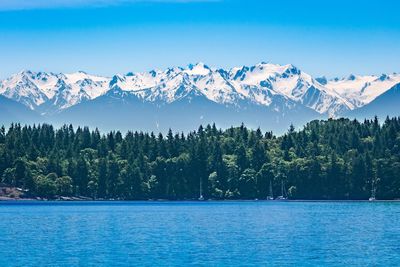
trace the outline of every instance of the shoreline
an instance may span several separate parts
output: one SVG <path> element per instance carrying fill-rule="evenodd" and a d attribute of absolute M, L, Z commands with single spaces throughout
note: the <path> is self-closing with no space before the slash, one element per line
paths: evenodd
<path fill-rule="evenodd" d="M 48 199 L 26 198 L 20 198 L 0 197 L 0 204 L 3 203 L 18 202 L 22 203 L 26 202 L 39 203 L 78 203 L 76 202 L 85 203 L 163 203 L 167 202 L 176 203 L 185 203 L 189 202 L 198 203 L 213 203 L 246 202 L 251 202 L 274 203 L 282 203 L 289 202 L 287 203 L 306 202 L 317 202 L 321 203 L 328 202 L 326 203 L 339 202 L 372 202 L 370 203 L 379 202 L 400 202 L 400 199 L 386 200 L 376 200 L 372 201 L 366 200 L 326 200 L 316 199 L 312 200 L 306 199 L 276 200 L 250 199 L 222 199 L 224 200 L 214 199 L 203 200 L 191 199 L 178 200 L 160 199 L 134 200 L 127 200 L 105 199 L 88 199 L 75 197 L 66 199 Z"/>

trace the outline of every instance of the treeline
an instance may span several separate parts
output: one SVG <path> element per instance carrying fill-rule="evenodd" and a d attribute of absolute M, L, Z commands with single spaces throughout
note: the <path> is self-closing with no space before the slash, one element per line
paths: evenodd
<path fill-rule="evenodd" d="M 300 132 L 291 127 L 286 134 L 276 138 L 271 132 L 263 133 L 260 129 L 251 130 L 243 126 L 221 130 L 209 125 L 187 134 L 169 132 L 166 136 L 140 132 L 128 132 L 125 136 L 119 132 L 110 132 L 104 135 L 97 130 L 91 131 L 87 127 L 74 129 L 71 125 L 55 130 L 52 125 L 24 126 L 13 124 L 7 131 L 3 126 L 0 130 L 0 176 L 3 184 L 24 188 L 33 196 L 52 198 L 59 196 L 82 196 L 100 199 L 119 199 L 130 200 L 153 199 L 198 199 L 201 184 L 204 198 L 221 199 L 266 199 L 271 183 L 276 196 L 281 193 L 281 183 L 287 188 L 289 199 L 368 199 L 374 182 L 378 199 L 389 199 L 400 198 L 400 118 L 387 118 L 381 125 L 376 118 L 361 123 L 355 120 L 342 119 L 323 121 L 311 121 Z"/>

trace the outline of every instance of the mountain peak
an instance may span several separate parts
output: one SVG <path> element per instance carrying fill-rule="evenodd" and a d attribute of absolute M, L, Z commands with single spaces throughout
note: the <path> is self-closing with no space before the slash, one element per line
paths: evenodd
<path fill-rule="evenodd" d="M 189 64 L 187 69 L 185 71 L 187 74 L 192 75 L 198 75 L 203 76 L 208 74 L 212 71 L 211 70 L 208 66 L 201 62 L 199 62 L 195 64 Z"/>
<path fill-rule="evenodd" d="M 208 68 L 208 66 L 204 63 L 200 61 L 201 62 L 198 62 L 194 64 L 190 64 L 189 63 L 188 68 L 193 69 L 191 68 L 197 67 Z"/>
<path fill-rule="evenodd" d="M 29 70 L 24 70 L 26 69 L 22 70 L 18 73 L 12 76 L 12 77 L 16 77 L 20 76 L 19 77 L 31 79 L 33 75 L 34 76 L 36 75 L 33 71 Z"/>
<path fill-rule="evenodd" d="M 33 72 L 33 71 L 26 69 L 24 69 L 20 71 L 19 74 L 27 74 L 31 75 Z"/>
<path fill-rule="evenodd" d="M 122 77 L 119 75 L 114 75 L 110 81 L 109 84 L 110 87 L 113 87 L 115 85 L 119 82 L 123 81 Z"/>
<path fill-rule="evenodd" d="M 285 73 L 289 74 L 298 75 L 302 72 L 295 66 L 291 64 L 288 64 L 284 66 L 286 68 Z"/>
<path fill-rule="evenodd" d="M 389 80 L 390 78 L 388 75 L 384 74 L 383 74 L 377 79 L 381 81 Z"/>
<path fill-rule="evenodd" d="M 350 74 L 346 79 L 346 80 L 353 81 L 357 78 L 356 77 L 354 74 Z"/>
<path fill-rule="evenodd" d="M 314 79 L 322 85 L 326 85 L 328 82 L 327 78 L 324 76 L 320 76 L 322 77 L 318 77 Z"/>

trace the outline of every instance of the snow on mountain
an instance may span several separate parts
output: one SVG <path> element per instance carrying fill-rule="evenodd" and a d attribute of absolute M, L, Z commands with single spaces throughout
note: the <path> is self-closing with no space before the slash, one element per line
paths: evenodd
<path fill-rule="evenodd" d="M 251 67 L 234 68 L 228 71 L 208 67 L 203 63 L 198 63 L 184 68 L 171 68 L 164 71 L 155 71 L 124 75 L 115 75 L 110 84 L 112 86 L 116 85 L 123 90 L 131 92 L 146 101 L 159 101 L 167 103 L 171 103 L 177 100 L 194 89 L 216 103 L 234 105 L 239 106 L 241 101 L 249 101 L 258 105 L 269 106 L 278 95 L 304 105 L 315 110 L 321 114 L 326 113 L 333 116 L 337 111 L 351 109 L 352 105 L 335 92 L 327 89 L 313 79 L 310 75 L 303 73 L 295 67 L 291 65 L 282 66 L 273 64 L 261 63 Z"/>
<path fill-rule="evenodd" d="M 189 65 L 189 70 L 184 71 L 190 76 L 191 83 L 195 84 L 196 88 L 209 99 L 217 103 L 226 104 L 238 104 L 239 101 L 244 99 L 245 97 L 227 78 L 227 73 L 223 70 L 212 69 L 202 63 L 199 63 L 194 66 Z"/>
<path fill-rule="evenodd" d="M 263 104 L 267 105 L 271 103 L 271 96 L 277 94 L 283 95 L 292 100 L 313 109 L 322 114 L 326 113 L 331 116 L 348 109 L 352 109 L 352 104 L 335 92 L 326 88 L 307 74 L 301 71 L 293 65 L 284 65 L 284 66 L 267 63 L 261 63 L 251 67 L 234 68 L 230 71 L 230 76 L 242 90 L 246 92 L 244 94 L 253 96 L 255 100 Z"/>
<path fill-rule="evenodd" d="M 48 95 L 50 95 L 48 88 L 41 88 L 37 85 L 41 85 L 41 81 L 43 78 L 43 81 L 48 80 L 47 75 L 42 75 L 40 72 L 38 75 L 33 73 L 29 71 L 22 71 L 1 82 L 0 87 L 0 93 L 8 98 L 12 99 L 23 104 L 31 109 L 33 109 L 48 100 Z"/>
<path fill-rule="evenodd" d="M 328 81 L 325 87 L 333 90 L 345 98 L 357 108 L 361 107 L 369 103 L 379 96 L 381 95 L 398 83 L 400 83 L 400 74 L 395 73 L 390 75 L 382 74 L 381 76 L 371 75 L 367 76 L 349 75 L 348 77 L 341 79 L 335 79 Z"/>
<path fill-rule="evenodd" d="M 147 101 L 151 102 L 164 103 L 171 103 L 183 97 L 190 92 L 196 89 L 194 85 L 190 81 L 187 74 L 181 72 L 152 87 L 137 93 L 137 94 Z"/>
<path fill-rule="evenodd" d="M 226 78 L 224 78 L 221 70 L 212 69 L 202 63 L 194 65 L 189 65 L 188 68 L 169 68 L 164 71 L 154 71 L 123 75 L 118 75 L 114 76 L 110 83 L 111 87 L 116 85 L 124 91 L 128 91 L 136 95 L 143 100 L 152 102 L 156 101 L 160 102 L 171 103 L 180 99 L 193 90 L 205 95 L 209 99 L 218 103 L 234 103 L 236 99 L 242 98 Z"/>
<path fill-rule="evenodd" d="M 106 77 L 97 76 L 88 74 L 84 72 L 80 71 L 75 73 L 69 74 L 65 74 L 65 82 L 71 86 L 71 95 L 77 95 L 85 93 L 90 99 L 95 98 L 105 93 L 109 89 L 109 85 L 110 79 Z"/>
<path fill-rule="evenodd" d="M 198 63 L 194 65 L 190 64 L 187 69 L 183 70 L 183 72 L 184 72 L 191 76 L 204 76 L 210 73 L 211 71 L 211 69 L 203 63 L 201 62 Z"/>
<path fill-rule="evenodd" d="M 153 102 L 159 105 L 169 104 L 184 98 L 189 95 L 201 95 L 214 102 L 220 104 L 240 107 L 248 103 L 280 109 L 286 104 L 285 110 L 292 108 L 294 104 L 304 106 L 314 110 L 321 114 L 333 117 L 343 114 L 350 110 L 364 106 L 396 84 L 400 82 L 400 74 L 376 76 L 358 76 L 352 75 L 343 79 L 328 80 L 324 77 L 316 79 L 292 65 L 280 65 L 262 62 L 253 66 L 236 67 L 229 70 L 211 68 L 203 63 L 191 64 L 184 68 L 177 67 L 160 70 L 115 75 L 111 78 L 91 75 L 81 71 L 69 74 L 23 71 L 0 82 L 0 94 L 23 104 L 31 109 L 47 115 L 69 108 L 79 103 L 95 99 L 113 90 L 132 95 L 145 102 Z"/>
<path fill-rule="evenodd" d="M 397 83 L 392 87 L 388 90 L 387 90 L 382 94 L 377 97 L 368 104 L 360 108 L 351 111 L 346 114 L 347 117 L 353 117 L 361 120 L 365 118 L 372 118 L 376 115 L 380 120 L 384 120 L 388 116 L 390 117 L 399 116 L 400 90 L 400 83 Z"/>
<path fill-rule="evenodd" d="M 41 72 L 23 71 L 14 75 L 0 83 L 0 94 L 17 101 L 27 106 L 33 110 L 39 110 L 46 114 L 47 109 L 59 110 L 67 108 L 83 101 L 92 99 L 97 97 L 104 93 L 108 90 L 109 79 L 104 77 L 89 75 L 83 72 L 79 72 L 70 74 L 60 74 Z"/>

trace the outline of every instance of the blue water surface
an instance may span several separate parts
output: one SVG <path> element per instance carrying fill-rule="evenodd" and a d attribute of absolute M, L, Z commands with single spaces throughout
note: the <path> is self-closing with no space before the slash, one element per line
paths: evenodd
<path fill-rule="evenodd" d="M 400 266 L 400 202 L 263 202 L 256 202 L 6 202 L 0 203 L 0 266 Z"/>

